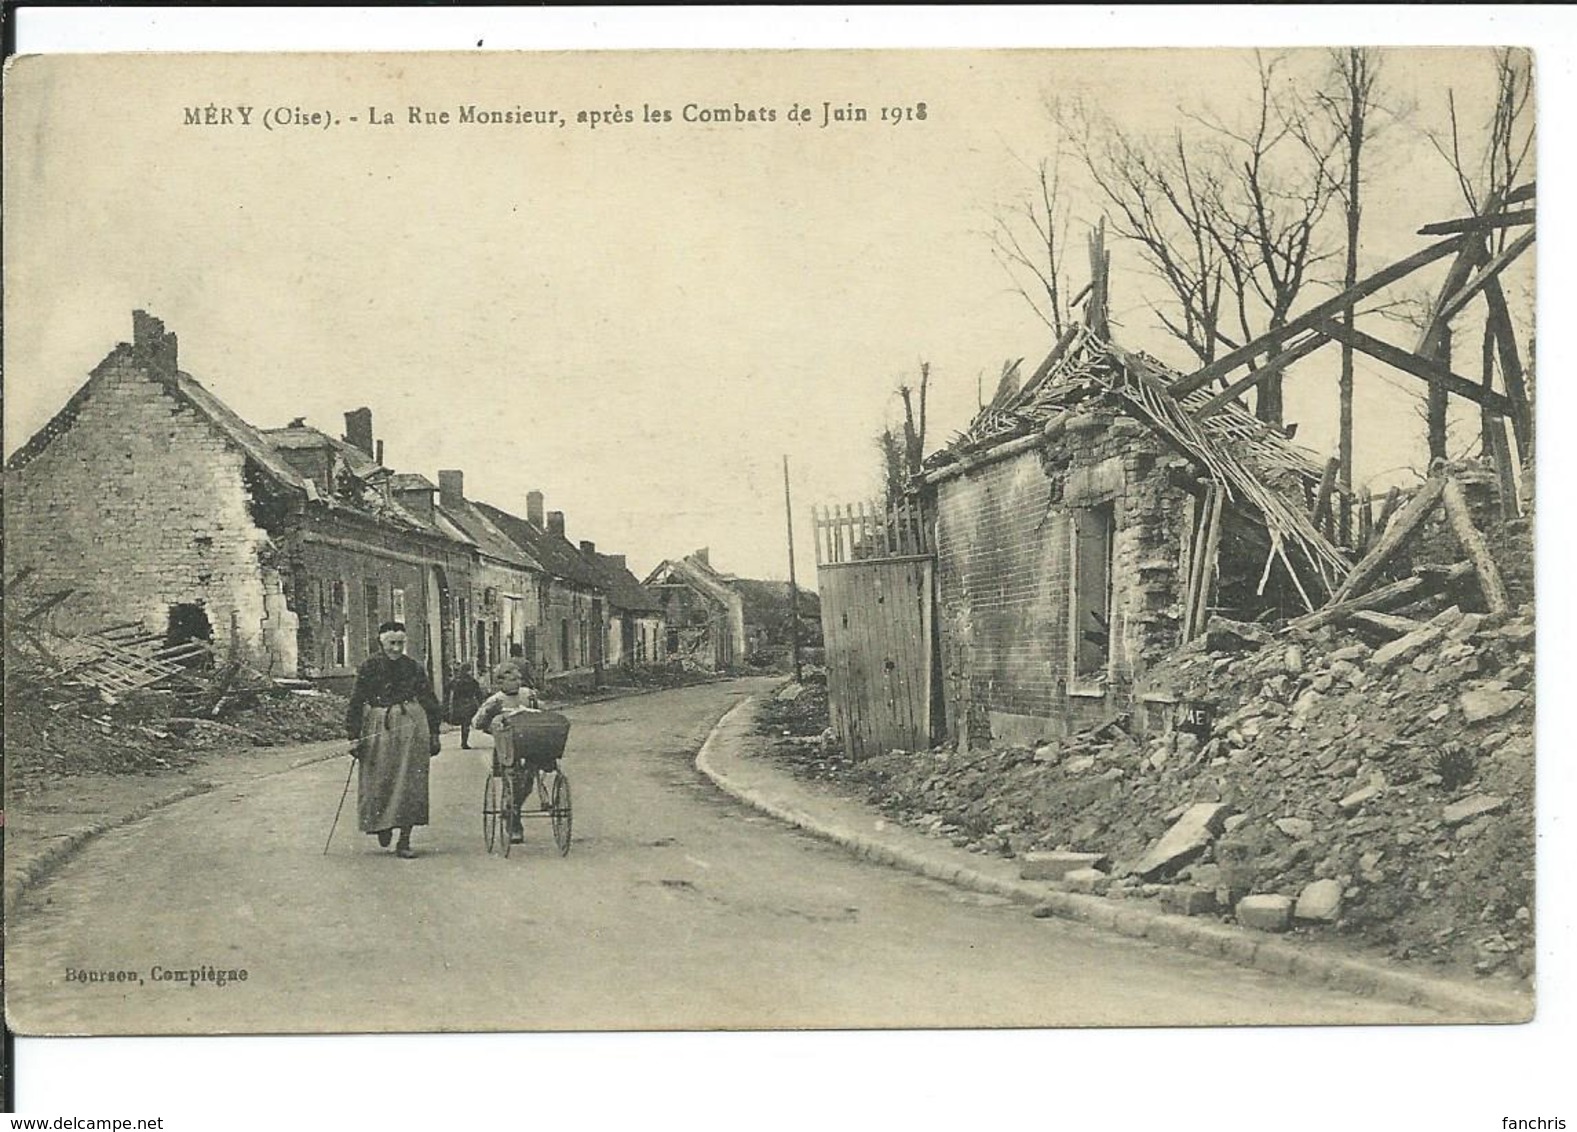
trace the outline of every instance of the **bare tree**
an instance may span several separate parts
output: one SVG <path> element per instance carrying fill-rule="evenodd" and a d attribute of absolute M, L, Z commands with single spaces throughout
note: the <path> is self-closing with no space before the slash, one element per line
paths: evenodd
<path fill-rule="evenodd" d="M 1533 143 L 1531 56 L 1522 49 L 1498 48 L 1491 53 L 1496 96 L 1479 153 L 1471 156 L 1466 149 L 1454 89 L 1447 93 L 1448 129 L 1445 133 L 1430 132 L 1425 135 L 1451 168 L 1469 212 L 1476 217 L 1500 210 L 1526 173 Z M 1524 381 L 1519 360 L 1515 356 L 1513 319 L 1499 282 L 1484 289 L 1489 311 L 1483 330 L 1483 383 L 1490 386 L 1497 356 L 1507 385 Z M 1431 459 L 1445 456 L 1447 448 L 1447 396 L 1442 386 L 1430 385 L 1427 419 Z M 1434 318 L 1424 332 L 1419 351 L 1439 355 L 1449 364 L 1450 327 L 1440 318 Z M 1506 228 L 1492 229 L 1473 250 L 1470 263 L 1482 263 L 1505 250 L 1510 233 Z M 1493 455 L 1493 435 L 1502 425 L 1486 412 L 1482 417 L 1481 432 L 1484 455 Z M 1440 295 L 1441 307 L 1450 296 Z"/>
<path fill-rule="evenodd" d="M 996 214 L 990 236 L 995 256 L 1012 281 L 1017 292 L 1056 336 L 1063 332 L 1066 322 L 1063 281 L 1063 265 L 1071 212 L 1061 196 L 1060 152 L 1056 158 L 1042 158 L 1033 169 L 1035 186 L 1012 205 Z"/>
<path fill-rule="evenodd" d="M 884 496 L 889 504 L 895 504 L 906 496 L 911 478 L 921 474 L 924 455 L 926 420 L 926 403 L 929 381 L 930 364 L 922 360 L 918 389 L 901 380 L 896 391 L 903 408 L 903 418 L 898 427 L 887 425 L 875 439 L 883 461 Z"/>
<path fill-rule="evenodd" d="M 1077 105 L 1063 109 L 1059 120 L 1098 189 L 1115 211 L 1114 231 L 1135 243 L 1146 266 L 1169 286 L 1172 302 L 1155 310 L 1167 330 L 1192 351 L 1202 365 L 1214 361 L 1218 346 L 1237 347 L 1225 323 L 1245 342 L 1286 322 L 1300 294 L 1331 251 L 1322 229 L 1338 185 L 1329 172 L 1337 145 L 1329 131 L 1317 132 L 1292 100 L 1277 97 L 1284 59 L 1256 54 L 1258 94 L 1252 113 L 1234 122 L 1204 111 L 1181 112 L 1190 130 L 1176 129 L 1163 149 L 1125 131 L 1113 121 Z M 1280 374 L 1261 382 L 1256 401 L 1257 416 L 1280 425 L 1283 416 Z"/>
<path fill-rule="evenodd" d="M 1293 116 L 1293 128 L 1310 152 L 1320 156 L 1319 167 L 1330 176 L 1345 219 L 1345 261 L 1342 288 L 1349 291 L 1357 282 L 1362 210 L 1365 148 L 1385 127 L 1387 119 L 1399 117 L 1406 109 L 1383 102 L 1378 93 L 1383 58 L 1376 48 L 1354 47 L 1330 50 L 1325 84 L 1313 94 L 1312 103 Z M 1339 417 L 1337 486 L 1344 497 L 1352 495 L 1353 438 L 1354 346 L 1345 339 L 1341 345 L 1341 367 L 1338 382 Z M 1350 510 L 1342 507 L 1340 537 L 1345 543 L 1350 536 Z M 1341 318 L 1350 331 L 1354 326 L 1356 309 L 1349 303 Z M 1335 140 L 1338 160 L 1324 160 L 1328 138 Z"/>

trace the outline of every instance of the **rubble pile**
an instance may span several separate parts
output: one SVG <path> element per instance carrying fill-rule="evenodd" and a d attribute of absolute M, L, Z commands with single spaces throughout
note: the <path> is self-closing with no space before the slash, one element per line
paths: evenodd
<path fill-rule="evenodd" d="M 1114 898 L 1153 899 L 1166 911 L 1219 915 L 1262 930 L 1290 931 L 1390 956 L 1517 978 L 1531 974 L 1533 950 L 1533 622 L 1531 612 L 1499 617 L 1463 612 L 1450 596 L 1403 610 L 1422 626 L 1402 635 L 1364 621 L 1309 632 L 1214 621 L 1199 639 L 1165 659 L 1146 682 L 1206 708 L 1212 722 L 1203 735 L 1174 730 L 1137 738 L 1126 719 L 1040 746 L 893 752 L 855 764 L 845 761 L 831 740 L 802 739 L 817 721 L 794 718 L 780 701 L 766 705 L 761 731 L 795 731 L 773 753 L 801 774 L 840 782 L 899 820 L 976 852 L 1022 859 L 1024 876 Z"/>
<path fill-rule="evenodd" d="M 199 713 L 191 699 L 166 690 L 141 689 L 111 703 L 91 688 L 36 679 L 30 673 L 14 671 L 7 674 L 5 717 L 7 787 L 14 794 L 24 794 L 38 781 L 85 773 L 156 774 L 189 766 L 200 752 L 219 748 L 263 746 L 335 738 L 342 735 L 346 702 L 342 697 L 313 690 L 270 686 L 233 686 L 215 714 Z"/>

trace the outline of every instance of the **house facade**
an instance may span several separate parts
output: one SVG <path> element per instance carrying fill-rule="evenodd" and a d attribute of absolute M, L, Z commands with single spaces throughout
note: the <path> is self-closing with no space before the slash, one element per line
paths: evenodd
<path fill-rule="evenodd" d="M 462 470 L 440 470 L 438 490 L 439 507 L 477 546 L 477 562 L 469 592 L 461 597 L 456 619 L 462 636 L 461 661 L 485 679 L 488 673 L 510 657 L 536 658 L 541 627 L 542 595 L 549 582 L 545 568 L 508 537 L 480 508 L 466 497 Z"/>
<path fill-rule="evenodd" d="M 539 678 L 548 683 L 588 684 L 600 681 L 604 664 L 607 606 L 603 584 L 596 569 L 565 536 L 565 519 L 562 511 L 545 512 L 543 492 L 533 490 L 527 494 L 527 516 L 523 518 L 486 503 L 475 504 L 482 514 L 528 557 L 541 565 L 542 572 L 538 595 L 535 649 L 522 654 L 532 665 Z"/>
<path fill-rule="evenodd" d="M 629 569 L 624 555 L 599 554 L 591 542 L 581 541 L 582 556 L 596 564 L 601 574 L 607 599 L 606 643 L 603 649 L 607 666 L 630 669 L 660 666 L 666 661 L 664 625 L 662 605 L 656 596 L 641 585 Z"/>

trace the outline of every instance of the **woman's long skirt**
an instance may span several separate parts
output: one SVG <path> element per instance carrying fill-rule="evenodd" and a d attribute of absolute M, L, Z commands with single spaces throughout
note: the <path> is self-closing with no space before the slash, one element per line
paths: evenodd
<path fill-rule="evenodd" d="M 368 833 L 429 823 L 429 754 L 430 732 L 426 714 L 418 704 L 409 702 L 388 707 L 367 707 L 363 715 L 358 790 L 358 814 L 360 830 Z"/>

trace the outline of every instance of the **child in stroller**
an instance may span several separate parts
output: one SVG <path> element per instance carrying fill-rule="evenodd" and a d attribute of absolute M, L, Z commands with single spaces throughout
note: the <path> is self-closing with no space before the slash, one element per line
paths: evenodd
<path fill-rule="evenodd" d="M 502 717 L 518 711 L 540 711 L 540 703 L 536 691 L 525 685 L 520 668 L 515 663 L 505 663 L 494 672 L 498 690 L 482 702 L 470 723 L 474 729 L 491 733 L 493 725 Z M 512 843 L 518 844 L 524 839 L 520 811 L 531 784 L 533 769 L 513 757 L 513 750 L 506 747 L 504 772 L 510 779 L 514 804 L 507 815 L 509 836 Z"/>

